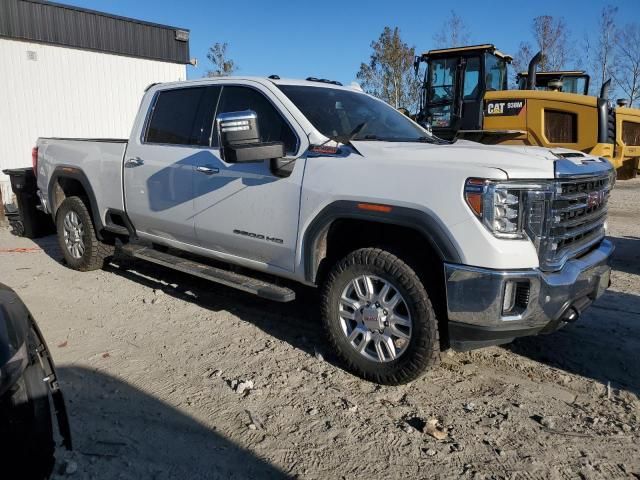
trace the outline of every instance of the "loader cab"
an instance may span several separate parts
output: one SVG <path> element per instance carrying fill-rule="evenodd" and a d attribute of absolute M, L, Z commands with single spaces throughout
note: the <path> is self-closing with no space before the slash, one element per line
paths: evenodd
<path fill-rule="evenodd" d="M 486 91 L 504 90 L 508 89 L 507 66 L 512 61 L 511 57 L 500 52 L 491 44 L 445 49 L 431 50 L 416 58 L 416 73 L 423 61 L 427 64 L 422 88 L 420 109 L 418 121 L 431 129 L 438 137 L 452 139 L 459 130 L 473 131 L 482 129 L 483 105 L 483 98 Z"/>
<path fill-rule="evenodd" d="M 584 95 L 588 95 L 590 78 L 584 71 L 556 71 L 554 72 L 537 72 L 535 89 L 543 91 L 556 91 L 566 93 L 571 93 Z M 517 81 L 518 89 L 523 90 L 527 89 L 528 72 L 522 72 L 517 75 Z"/>

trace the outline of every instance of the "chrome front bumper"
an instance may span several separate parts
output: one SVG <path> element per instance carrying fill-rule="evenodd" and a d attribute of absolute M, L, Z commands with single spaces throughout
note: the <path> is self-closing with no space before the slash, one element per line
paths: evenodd
<path fill-rule="evenodd" d="M 554 330 L 564 325 L 571 312 L 576 317 L 595 300 L 601 296 L 609 285 L 610 268 L 607 263 L 615 247 L 609 240 L 603 240 L 598 248 L 579 258 L 568 261 L 559 272 L 544 272 L 537 269 L 500 271 L 455 264 L 445 264 L 445 272 L 450 343 L 453 348 L 463 350 L 511 341 L 516 337 Z M 522 285 L 527 294 L 521 308 L 504 313 L 505 291 L 509 282 L 513 285 Z"/>

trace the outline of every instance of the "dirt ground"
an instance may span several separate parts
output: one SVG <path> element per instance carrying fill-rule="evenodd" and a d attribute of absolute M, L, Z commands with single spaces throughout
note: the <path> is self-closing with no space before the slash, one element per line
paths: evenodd
<path fill-rule="evenodd" d="M 585 479 L 640 478 L 640 180 L 617 183 L 611 200 L 610 235 L 616 244 L 611 289 L 576 323 L 551 335 L 521 339 L 510 345 L 465 353 L 444 352 L 442 365 L 414 383 L 400 387 L 383 387 L 360 380 L 341 369 L 327 351 L 319 326 L 314 290 L 300 289 L 293 304 L 276 304 L 143 262 L 117 258 L 101 272 L 79 273 L 64 267 L 54 236 L 31 241 L 0 230 L 0 281 L 14 288 L 27 304 L 50 343 L 70 412 L 75 450 L 71 455 L 60 451 L 56 478 L 137 479 L 270 478 L 458 478 Z M 426 431 L 436 422 L 441 440 Z"/>

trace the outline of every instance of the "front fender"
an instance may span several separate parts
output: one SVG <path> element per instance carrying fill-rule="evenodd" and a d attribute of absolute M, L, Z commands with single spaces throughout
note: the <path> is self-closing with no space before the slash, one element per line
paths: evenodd
<path fill-rule="evenodd" d="M 457 245 L 445 229 L 438 218 L 425 212 L 411 208 L 392 205 L 389 212 L 366 210 L 359 208 L 361 203 L 353 201 L 339 200 L 328 205 L 316 216 L 304 233 L 302 244 L 302 250 L 304 262 L 305 280 L 311 283 L 315 282 L 319 261 L 317 257 L 317 246 L 333 222 L 340 219 L 354 219 L 371 221 L 411 228 L 419 232 L 437 253 L 441 260 L 454 263 L 461 263 L 461 257 Z"/>

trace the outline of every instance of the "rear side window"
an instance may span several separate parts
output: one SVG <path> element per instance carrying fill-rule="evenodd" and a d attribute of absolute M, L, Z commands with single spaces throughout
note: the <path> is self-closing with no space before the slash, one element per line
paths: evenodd
<path fill-rule="evenodd" d="M 211 87 L 194 87 L 161 91 L 157 96 L 145 136 L 145 143 L 205 146 L 209 145 L 213 120 L 213 116 L 220 91 L 220 87 L 215 86 Z"/>
<path fill-rule="evenodd" d="M 279 141 L 283 142 L 287 153 L 295 153 L 297 145 L 297 138 L 292 129 L 273 105 L 265 96 L 256 90 L 248 87 L 232 86 L 224 86 L 220 100 L 217 114 L 249 110 L 256 112 L 258 119 L 260 138 L 261 142 L 274 142 Z"/>

